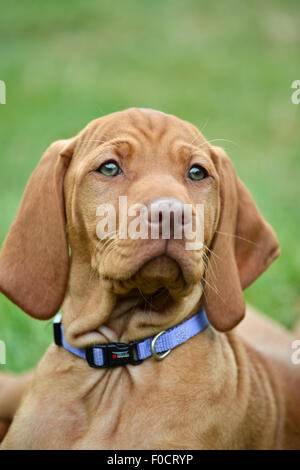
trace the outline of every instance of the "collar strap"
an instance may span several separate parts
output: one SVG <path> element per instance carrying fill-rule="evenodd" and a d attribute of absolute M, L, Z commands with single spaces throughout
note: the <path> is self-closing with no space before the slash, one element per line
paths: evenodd
<path fill-rule="evenodd" d="M 80 349 L 72 346 L 67 343 L 65 338 L 60 314 L 56 315 L 53 323 L 55 344 L 64 348 L 75 355 L 86 360 L 91 367 L 100 368 L 105 368 L 119 366 L 127 364 L 138 365 L 146 359 L 152 356 L 159 360 L 164 358 L 176 347 L 185 342 L 206 328 L 209 324 L 205 310 L 203 307 L 202 310 L 186 321 L 165 331 L 160 332 L 155 336 L 139 341 L 133 341 L 128 344 L 122 343 L 113 343 L 99 344 L 89 347 Z"/>

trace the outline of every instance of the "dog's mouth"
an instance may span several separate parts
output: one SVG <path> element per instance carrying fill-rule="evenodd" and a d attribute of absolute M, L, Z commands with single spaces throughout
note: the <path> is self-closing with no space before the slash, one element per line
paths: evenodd
<path fill-rule="evenodd" d="M 112 289 L 115 294 L 117 299 L 115 312 L 113 316 L 118 316 L 134 308 L 144 312 L 162 313 L 169 308 L 172 303 L 182 297 L 189 294 L 190 287 L 186 282 L 179 264 L 173 259 L 165 255 L 163 255 L 146 262 L 130 279 L 119 281 L 112 281 Z"/>
<path fill-rule="evenodd" d="M 168 290 L 164 287 L 161 287 L 151 294 L 146 294 L 141 291 L 137 289 L 133 289 L 127 296 L 118 296 L 118 303 L 131 303 L 135 310 L 143 311 L 145 313 L 150 312 L 162 313 L 172 302 L 172 298 Z"/>

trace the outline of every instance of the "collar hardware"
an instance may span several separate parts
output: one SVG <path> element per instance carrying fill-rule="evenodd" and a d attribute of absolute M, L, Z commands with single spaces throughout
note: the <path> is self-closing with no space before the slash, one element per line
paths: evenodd
<path fill-rule="evenodd" d="M 136 342 L 132 342 L 128 344 L 115 342 L 116 343 L 111 343 L 105 344 L 89 347 L 85 349 L 86 359 L 90 367 L 98 368 L 100 366 L 95 361 L 95 354 L 94 356 L 95 349 L 101 349 L 103 354 L 103 364 L 101 367 L 105 368 L 126 365 L 126 364 L 137 365 L 144 361 L 139 359 L 137 355 L 136 346 Z"/>
<path fill-rule="evenodd" d="M 144 359 L 150 358 L 151 356 L 157 360 L 162 360 L 170 354 L 171 350 L 184 343 L 205 329 L 210 325 L 203 307 L 199 312 L 182 323 L 175 326 L 167 330 L 159 332 L 156 336 L 137 341 L 133 341 L 128 344 L 119 342 L 98 344 L 85 348 L 77 348 L 67 343 L 61 319 L 61 314 L 56 315 L 53 323 L 55 344 L 62 347 L 71 353 L 87 361 L 90 367 L 97 368 L 107 368 L 128 365 L 137 365 L 142 363 Z"/>
<path fill-rule="evenodd" d="M 171 350 L 172 349 L 168 349 L 165 353 L 158 355 L 155 349 L 156 342 L 160 336 L 164 334 L 165 332 L 165 330 L 163 330 L 163 331 L 157 334 L 153 339 L 151 343 L 151 352 L 153 357 L 157 360 L 161 360 L 168 356 L 170 354 Z"/>

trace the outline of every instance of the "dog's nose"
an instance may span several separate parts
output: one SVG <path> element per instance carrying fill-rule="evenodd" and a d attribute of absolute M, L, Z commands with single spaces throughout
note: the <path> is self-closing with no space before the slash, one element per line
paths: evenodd
<path fill-rule="evenodd" d="M 184 226 L 190 224 L 191 220 L 191 211 L 189 211 L 187 206 L 180 200 L 173 198 L 160 198 L 162 199 L 157 199 L 150 202 L 147 207 L 148 211 L 148 222 L 151 227 L 151 230 L 155 233 L 163 236 L 163 238 L 168 238 L 168 236 L 175 236 L 175 238 L 181 238 L 182 230 Z"/>

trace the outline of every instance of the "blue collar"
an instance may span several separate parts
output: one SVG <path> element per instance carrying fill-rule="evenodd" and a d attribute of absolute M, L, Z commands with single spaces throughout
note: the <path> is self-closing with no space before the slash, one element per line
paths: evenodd
<path fill-rule="evenodd" d="M 158 360 L 160 360 L 167 356 L 174 348 L 184 343 L 191 338 L 205 329 L 209 324 L 204 307 L 203 307 L 202 310 L 184 322 L 165 331 L 163 331 L 154 336 L 140 341 L 134 341 L 128 344 L 122 343 L 115 343 L 99 344 L 89 347 L 80 349 L 72 346 L 67 343 L 65 338 L 60 314 L 56 316 L 53 323 L 55 344 L 64 348 L 75 355 L 86 360 L 91 367 L 100 368 L 105 368 L 119 366 L 128 364 L 137 365 L 151 356 Z"/>

